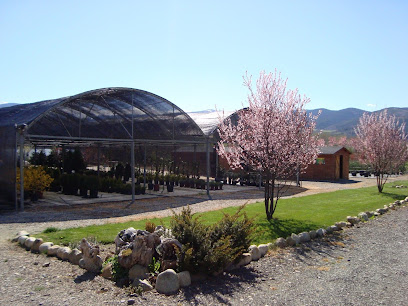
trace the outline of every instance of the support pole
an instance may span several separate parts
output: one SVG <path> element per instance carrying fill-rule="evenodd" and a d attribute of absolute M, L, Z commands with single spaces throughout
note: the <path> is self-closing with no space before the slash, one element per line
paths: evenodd
<path fill-rule="evenodd" d="M 97 175 L 99 179 L 100 176 L 100 144 L 98 144 L 97 149 Z"/>
<path fill-rule="evenodd" d="M 207 136 L 206 143 L 206 163 L 207 181 L 207 194 L 209 197 L 210 193 L 210 188 L 209 184 L 210 176 L 210 158 L 209 143 L 209 139 Z"/>
<path fill-rule="evenodd" d="M 131 175 L 132 193 L 132 202 L 130 203 L 134 203 L 135 199 L 135 166 L 134 149 L 134 142 L 132 142 L 131 145 Z"/>
<path fill-rule="evenodd" d="M 14 194 L 15 208 L 16 212 L 18 209 L 18 199 L 17 194 L 18 196 L 17 183 L 16 179 L 17 177 L 17 151 L 19 136 L 19 135 L 16 131 L 15 146 L 15 151 L 14 149 L 15 154 L 14 158 L 15 166 L 14 178 L 15 178 L 14 185 L 14 189 L 15 195 Z M 15 127 L 17 128 L 17 124 Z"/>
<path fill-rule="evenodd" d="M 144 146 L 144 173 L 143 171 L 144 175 L 143 174 L 144 181 L 144 189 L 146 186 L 146 154 L 147 156 L 146 151 L 146 143 Z"/>
<path fill-rule="evenodd" d="M 24 131 L 22 130 L 19 135 L 20 145 L 20 207 L 21 211 L 24 211 Z"/>

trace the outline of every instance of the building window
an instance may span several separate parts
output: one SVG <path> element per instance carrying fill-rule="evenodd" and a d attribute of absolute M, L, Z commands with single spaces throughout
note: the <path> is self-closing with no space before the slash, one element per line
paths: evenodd
<path fill-rule="evenodd" d="M 325 158 L 317 158 L 315 162 L 316 165 L 324 165 L 325 163 Z"/>

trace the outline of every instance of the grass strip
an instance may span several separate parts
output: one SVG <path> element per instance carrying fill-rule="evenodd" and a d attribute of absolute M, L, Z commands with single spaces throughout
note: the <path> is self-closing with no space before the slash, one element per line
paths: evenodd
<path fill-rule="evenodd" d="M 259 202 L 247 205 L 244 210 L 249 217 L 253 218 L 256 231 L 252 242 L 256 244 L 272 242 L 279 237 L 286 237 L 292 233 L 298 233 L 329 226 L 336 222 L 345 220 L 348 215 L 356 215 L 363 211 L 371 211 L 395 201 L 404 199 L 408 194 L 408 188 L 402 188 L 398 189 L 391 186 L 400 185 L 408 186 L 408 181 L 399 181 L 386 184 L 383 193 L 378 193 L 377 187 L 341 190 L 332 192 L 280 200 L 273 219 L 268 221 L 265 215 L 264 202 Z M 134 221 L 123 223 L 112 223 L 101 225 L 96 225 L 53 231 L 36 235 L 47 241 L 52 241 L 56 244 L 69 245 L 75 244 L 85 237 L 91 237 L 104 244 L 112 243 L 118 232 L 129 227 L 133 227 L 137 229 L 144 229 L 147 221 L 157 224 L 168 226 L 170 222 L 170 217 L 165 218 Z M 236 206 L 223 209 L 196 214 L 209 226 L 221 219 L 224 213 L 232 214 L 237 210 Z"/>

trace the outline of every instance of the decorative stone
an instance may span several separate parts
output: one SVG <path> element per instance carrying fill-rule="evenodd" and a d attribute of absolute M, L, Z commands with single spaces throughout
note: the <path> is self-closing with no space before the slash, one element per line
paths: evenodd
<path fill-rule="evenodd" d="M 315 239 L 317 235 L 316 231 L 315 230 L 311 230 L 310 232 L 309 230 L 309 234 L 311 239 Z"/>
<path fill-rule="evenodd" d="M 293 233 L 292 232 L 291 236 L 295 242 L 295 244 L 299 244 L 300 243 L 300 239 L 298 235 Z"/>
<path fill-rule="evenodd" d="M 25 243 L 24 244 L 27 250 L 30 250 L 36 239 L 35 237 L 28 237 L 25 241 Z"/>
<path fill-rule="evenodd" d="M 124 248 L 121 249 L 119 253 L 118 260 L 119 264 L 124 268 L 129 269 L 136 264 L 142 265 L 147 267 L 152 261 L 153 255 L 157 246 L 161 243 L 160 237 L 156 233 L 143 232 L 142 234 L 138 234 L 133 237 L 133 241 Z"/>
<path fill-rule="evenodd" d="M 102 268 L 101 275 L 102 277 L 106 279 L 112 280 L 113 275 L 112 272 L 112 264 L 110 263 L 106 265 Z"/>
<path fill-rule="evenodd" d="M 54 246 L 50 246 L 47 251 L 47 255 L 50 256 L 57 256 L 57 252 L 61 246 L 57 245 L 52 245 Z"/>
<path fill-rule="evenodd" d="M 165 228 L 161 225 L 157 225 L 159 226 L 156 226 L 155 231 L 154 231 L 158 236 L 162 236 L 165 232 Z"/>
<path fill-rule="evenodd" d="M 331 226 L 330 226 L 326 228 L 326 233 L 329 234 L 333 233 L 333 228 L 332 230 Z"/>
<path fill-rule="evenodd" d="M 380 213 L 376 212 L 374 212 L 374 216 L 377 217 L 381 215 Z"/>
<path fill-rule="evenodd" d="M 261 255 L 261 254 L 258 247 L 255 245 L 251 245 L 248 250 L 251 255 L 252 259 L 252 261 L 256 261 L 260 259 Z"/>
<path fill-rule="evenodd" d="M 57 255 L 56 253 L 57 258 L 58 258 L 64 261 L 69 259 L 69 255 L 71 252 L 72 251 L 71 248 L 67 247 L 60 247 L 57 251 Z"/>
<path fill-rule="evenodd" d="M 47 254 L 48 253 L 48 249 L 52 246 L 55 245 L 51 242 L 46 242 L 42 243 L 39 247 L 39 253 Z"/>
<path fill-rule="evenodd" d="M 368 215 L 364 212 L 362 212 L 358 214 L 358 216 L 361 220 L 366 221 L 370 220 L 369 219 Z"/>
<path fill-rule="evenodd" d="M 370 218 L 373 216 L 374 212 L 368 211 L 366 211 L 365 213 L 369 219 Z"/>
<path fill-rule="evenodd" d="M 280 237 L 281 238 L 277 238 L 275 242 L 275 245 L 280 248 L 283 248 L 287 246 L 286 240 L 284 238 Z"/>
<path fill-rule="evenodd" d="M 129 279 L 133 281 L 137 279 L 145 279 L 148 275 L 148 269 L 147 267 L 136 264 L 129 270 Z"/>
<path fill-rule="evenodd" d="M 36 253 L 40 252 L 39 251 L 39 248 L 42 243 L 43 245 L 43 239 L 41 238 L 36 238 L 31 248 L 31 252 Z"/>
<path fill-rule="evenodd" d="M 244 266 L 249 264 L 252 260 L 252 255 L 249 253 L 243 253 L 240 258 L 240 260 L 239 260 L 237 265 L 240 266 Z"/>
<path fill-rule="evenodd" d="M 307 232 L 303 232 L 299 234 L 299 238 L 301 243 L 307 242 L 311 240 L 310 234 Z"/>
<path fill-rule="evenodd" d="M 148 291 L 153 290 L 153 287 L 149 281 L 145 279 L 144 280 L 136 279 L 133 283 L 132 285 L 135 287 L 140 287 L 144 290 L 142 291 Z"/>
<path fill-rule="evenodd" d="M 103 261 L 101 257 L 99 255 L 99 246 L 93 246 L 84 238 L 83 238 L 80 245 L 80 250 L 83 254 L 83 258 L 79 261 L 79 266 L 82 268 L 87 270 L 91 272 L 98 273 L 101 271 Z"/>
<path fill-rule="evenodd" d="M 330 226 L 330 227 L 333 232 L 338 231 L 339 231 L 342 229 L 336 226 L 337 225 L 334 225 Z"/>
<path fill-rule="evenodd" d="M 320 228 L 316 231 L 316 233 L 317 237 L 321 237 L 325 236 L 326 232 L 324 229 Z"/>
<path fill-rule="evenodd" d="M 267 244 L 262 244 L 258 246 L 258 248 L 260 252 L 261 257 L 266 256 L 264 255 L 268 252 L 268 248 L 269 249 Z"/>
<path fill-rule="evenodd" d="M 17 239 L 18 243 L 22 246 L 25 246 L 25 242 L 28 238 L 28 236 L 22 236 L 18 237 L 18 241 Z"/>
<path fill-rule="evenodd" d="M 286 244 L 289 246 L 294 246 L 296 245 L 296 241 L 290 236 L 286 238 Z"/>
<path fill-rule="evenodd" d="M 360 221 L 360 219 L 356 217 L 347 216 L 347 222 L 349 222 L 354 225 L 359 223 Z"/>
<path fill-rule="evenodd" d="M 156 288 L 157 292 L 168 295 L 177 293 L 180 287 L 179 280 L 177 273 L 173 270 L 169 269 L 165 271 L 160 273 L 157 277 L 156 282 Z"/>
<path fill-rule="evenodd" d="M 341 229 L 347 226 L 347 222 L 343 221 L 339 221 L 341 222 L 336 222 L 335 225 L 340 229 Z"/>
<path fill-rule="evenodd" d="M 179 273 L 177 273 L 179 281 L 180 288 L 181 287 L 186 287 L 191 285 L 191 279 L 190 272 L 188 271 L 183 271 Z"/>
<path fill-rule="evenodd" d="M 79 265 L 79 262 L 82 258 L 82 252 L 75 248 L 70 253 L 68 257 L 68 261 L 75 265 Z"/>
<path fill-rule="evenodd" d="M 130 227 L 130 228 L 120 231 L 114 240 L 116 247 L 116 254 L 118 254 L 123 246 L 127 246 L 126 245 L 131 243 L 134 239 L 134 236 L 136 236 L 137 230 L 132 227 Z"/>
<path fill-rule="evenodd" d="M 19 238 L 19 237 L 23 236 L 27 236 L 28 238 L 29 234 L 29 233 L 25 231 L 19 231 L 16 235 L 12 240 L 12 242 L 17 242 Z"/>

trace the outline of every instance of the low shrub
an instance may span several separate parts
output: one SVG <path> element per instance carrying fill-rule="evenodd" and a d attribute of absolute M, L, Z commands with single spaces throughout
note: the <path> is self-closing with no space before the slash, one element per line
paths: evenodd
<path fill-rule="evenodd" d="M 178 254 L 178 267 L 180 271 L 187 270 L 193 273 L 215 274 L 224 270 L 229 264 L 233 262 L 243 253 L 248 249 L 253 231 L 253 220 L 248 218 L 242 211 L 243 206 L 233 215 L 224 214 L 224 216 L 220 221 L 209 227 L 203 224 L 199 217 L 194 217 L 189 207 L 182 209 L 181 214 L 174 214 L 171 221 L 171 226 L 172 232 L 176 239 L 183 245 L 182 250 Z"/>
<path fill-rule="evenodd" d="M 103 266 L 104 267 L 109 264 L 113 265 L 112 266 L 112 280 L 115 281 L 119 281 L 120 279 L 127 278 L 128 276 L 129 271 L 120 265 L 118 261 L 118 255 L 113 255 L 115 256 L 110 257 L 104 261 Z"/>

